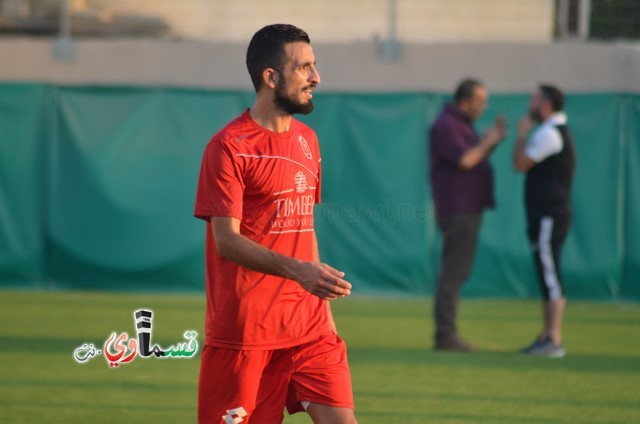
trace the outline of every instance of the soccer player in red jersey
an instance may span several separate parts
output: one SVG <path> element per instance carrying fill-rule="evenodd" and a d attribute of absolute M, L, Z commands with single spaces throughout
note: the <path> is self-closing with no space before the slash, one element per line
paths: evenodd
<path fill-rule="evenodd" d="M 201 360 L 198 403 L 199 423 L 242 423 L 269 424 L 282 422 L 284 407 L 291 413 L 306 410 L 315 423 L 356 423 L 350 375 L 344 343 L 337 334 L 328 302 L 350 295 L 351 284 L 343 279 L 344 273 L 320 262 L 313 220 L 313 205 L 321 200 L 321 160 L 316 134 L 307 126 L 291 117 L 294 113 L 308 114 L 313 110 L 312 93 L 321 80 L 307 33 L 295 26 L 278 24 L 264 27 L 254 35 L 247 50 L 246 64 L 257 94 L 254 105 L 213 136 L 204 153 L 196 197 L 195 216 L 206 221 L 206 338 Z"/>

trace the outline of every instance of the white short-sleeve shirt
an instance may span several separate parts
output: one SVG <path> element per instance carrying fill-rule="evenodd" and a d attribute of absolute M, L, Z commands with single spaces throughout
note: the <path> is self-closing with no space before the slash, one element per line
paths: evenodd
<path fill-rule="evenodd" d="M 567 122 L 566 114 L 562 112 L 557 112 L 544 121 L 533 133 L 530 137 L 525 147 L 525 155 L 537 163 L 541 162 L 548 157 L 561 151 L 563 147 L 563 140 L 559 130 L 555 127 L 558 125 L 565 125 Z"/>

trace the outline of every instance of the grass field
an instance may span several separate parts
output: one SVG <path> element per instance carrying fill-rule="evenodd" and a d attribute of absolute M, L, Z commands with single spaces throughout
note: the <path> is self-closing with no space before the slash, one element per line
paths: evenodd
<path fill-rule="evenodd" d="M 640 304 L 569 302 L 565 328 L 566 359 L 531 358 L 513 352 L 530 341 L 539 328 L 539 302 L 466 300 L 462 303 L 460 325 L 467 338 L 482 349 L 474 354 L 441 353 L 430 350 L 431 306 L 427 299 L 409 300 L 354 298 L 333 303 L 339 332 L 348 344 L 359 423 L 621 423 L 640 423 Z M 165 346 L 178 343 L 186 329 L 195 329 L 203 337 L 204 296 L 59 292 L 52 293 L 0 291 L 0 423 L 96 423 L 127 422 L 194 423 L 199 359 L 141 359 L 110 369 L 102 355 L 80 365 L 72 359 L 75 348 L 86 342 L 100 347 L 113 331 L 135 335 L 132 311 L 144 307 L 154 310 L 153 341 Z M 310 423 L 305 414 L 285 416 L 285 423 Z"/>

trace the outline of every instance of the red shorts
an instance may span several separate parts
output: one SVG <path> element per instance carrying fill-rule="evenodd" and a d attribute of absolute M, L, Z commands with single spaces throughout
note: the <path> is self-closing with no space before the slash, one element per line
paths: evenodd
<path fill-rule="evenodd" d="M 202 424 L 255 423 L 282 423 L 285 405 L 290 414 L 304 410 L 300 402 L 305 401 L 324 405 L 354 409 L 350 371 L 348 366 L 345 344 L 334 332 L 309 343 L 285 349 L 271 350 L 237 350 L 205 346 L 201 358 L 198 403 L 198 422 Z"/>

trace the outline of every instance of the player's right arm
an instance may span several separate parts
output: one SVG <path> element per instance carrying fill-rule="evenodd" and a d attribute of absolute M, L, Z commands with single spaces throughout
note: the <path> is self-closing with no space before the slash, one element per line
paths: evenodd
<path fill-rule="evenodd" d="M 459 168 L 467 171 L 473 169 L 492 153 L 495 148 L 506 136 L 506 122 L 502 116 L 498 116 L 493 127 L 487 130 L 477 145 L 465 151 L 458 163 Z"/>
<path fill-rule="evenodd" d="M 240 234 L 240 220 L 232 217 L 210 217 L 211 225 L 217 249 L 220 256 L 241 266 L 254 271 L 283 277 L 296 281 L 307 291 L 325 300 L 332 300 L 350 295 L 351 284 L 343 279 L 344 273 L 322 263 L 301 261 L 294 258 L 279 254 L 259 244 Z"/>

